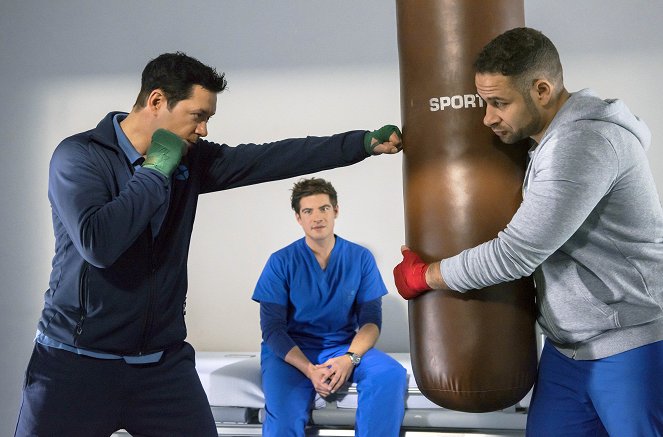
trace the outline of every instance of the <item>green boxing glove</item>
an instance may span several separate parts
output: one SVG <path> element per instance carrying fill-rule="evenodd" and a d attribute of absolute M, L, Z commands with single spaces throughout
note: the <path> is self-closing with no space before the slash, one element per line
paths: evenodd
<path fill-rule="evenodd" d="M 393 125 L 385 125 L 379 129 L 371 132 L 366 132 L 364 139 L 364 145 L 366 152 L 371 156 L 375 147 L 379 144 L 389 141 L 389 139 L 393 133 L 396 133 L 399 138 L 402 138 L 402 134 L 398 127 Z M 377 142 L 372 142 L 374 138 Z"/>
<path fill-rule="evenodd" d="M 146 168 L 150 168 L 169 178 L 179 163 L 184 152 L 186 144 L 180 137 L 169 131 L 164 129 L 157 129 L 152 136 L 152 140 L 142 167 Z"/>

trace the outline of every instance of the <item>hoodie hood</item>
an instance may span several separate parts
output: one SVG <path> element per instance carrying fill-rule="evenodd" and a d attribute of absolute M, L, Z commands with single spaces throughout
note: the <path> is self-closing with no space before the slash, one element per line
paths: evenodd
<path fill-rule="evenodd" d="M 600 98 L 590 89 L 585 89 L 571 94 L 569 98 L 556 115 L 548 129 L 548 132 L 553 132 L 563 124 L 581 121 L 601 121 L 613 123 L 631 132 L 638 140 L 644 149 L 647 150 L 651 143 L 651 132 L 645 123 L 638 117 L 632 113 L 622 100 L 614 99 L 608 99 L 604 100 Z"/>

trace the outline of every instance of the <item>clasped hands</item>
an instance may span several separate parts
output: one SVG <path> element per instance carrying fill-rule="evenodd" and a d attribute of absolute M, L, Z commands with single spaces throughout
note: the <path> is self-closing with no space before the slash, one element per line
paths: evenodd
<path fill-rule="evenodd" d="M 394 278 L 397 289 L 400 295 L 407 300 L 414 298 L 431 289 L 426 279 L 426 275 L 429 265 L 422 260 L 417 254 L 406 246 L 402 246 L 401 251 L 404 259 L 393 269 Z"/>
<path fill-rule="evenodd" d="M 341 356 L 330 358 L 326 362 L 311 366 L 313 367 L 309 376 L 316 392 L 322 397 L 326 397 L 340 389 L 348 380 L 352 373 L 354 366 L 347 355 L 341 355 Z"/>

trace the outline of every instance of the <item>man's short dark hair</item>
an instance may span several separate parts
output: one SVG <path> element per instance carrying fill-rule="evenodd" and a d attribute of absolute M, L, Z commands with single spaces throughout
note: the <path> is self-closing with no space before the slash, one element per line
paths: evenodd
<path fill-rule="evenodd" d="M 509 30 L 498 36 L 486 45 L 479 54 L 474 64 L 475 73 L 499 74 L 510 77 L 521 93 L 528 92 L 535 79 L 548 79 L 560 92 L 563 85 L 563 77 L 562 68 L 558 52 L 552 41 L 539 31 L 531 28 L 522 27 Z"/>
<path fill-rule="evenodd" d="M 151 92 L 156 89 L 161 89 L 164 93 L 168 102 L 168 108 L 171 109 L 180 101 L 191 97 L 193 85 L 199 85 L 210 92 L 221 93 L 225 88 L 227 83 L 223 73 L 219 74 L 214 68 L 205 65 L 196 59 L 181 52 L 162 54 L 148 62 L 142 73 L 141 84 L 141 89 L 135 103 L 136 107 L 140 108 L 144 107 Z"/>
<path fill-rule="evenodd" d="M 338 203 L 336 190 L 334 188 L 331 183 L 321 178 L 311 178 L 309 179 L 302 179 L 295 183 L 292 189 L 291 202 L 291 207 L 298 215 L 300 211 L 300 200 L 304 197 L 320 194 L 328 194 L 332 207 L 336 208 Z"/>

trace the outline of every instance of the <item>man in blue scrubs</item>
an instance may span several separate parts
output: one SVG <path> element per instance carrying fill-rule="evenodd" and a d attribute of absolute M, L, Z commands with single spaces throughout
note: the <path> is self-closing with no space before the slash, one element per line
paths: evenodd
<path fill-rule="evenodd" d="M 291 202 L 297 221 L 303 228 L 305 236 L 271 255 L 257 283 L 253 297 L 260 305 L 260 320 L 263 339 L 261 353 L 262 379 L 267 414 L 263 427 L 263 436 L 303 436 L 316 392 L 324 397 L 336 392 L 348 381 L 356 382 L 359 395 L 355 431 L 356 436 L 398 436 L 404 412 L 404 399 L 407 386 L 405 369 L 391 357 L 373 347 L 378 339 L 381 325 L 381 298 L 387 291 L 370 250 L 334 235 L 334 224 L 339 212 L 336 191 L 330 183 L 321 178 L 302 179 L 293 186 Z"/>

